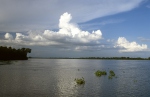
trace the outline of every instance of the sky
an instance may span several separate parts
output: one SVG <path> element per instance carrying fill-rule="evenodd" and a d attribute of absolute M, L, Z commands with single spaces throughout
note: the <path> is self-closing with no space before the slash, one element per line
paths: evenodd
<path fill-rule="evenodd" d="M 32 49 L 31 53 L 27 56 L 34 57 L 123 57 L 150 57 L 150 0 L 93 0 L 95 1 L 89 0 L 0 0 L 0 46 L 4 46 L 16 48 L 21 48 L 23 47 Z"/>

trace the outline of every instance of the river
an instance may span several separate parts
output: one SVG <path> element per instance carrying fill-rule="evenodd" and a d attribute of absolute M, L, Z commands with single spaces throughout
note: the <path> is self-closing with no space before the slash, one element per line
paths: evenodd
<path fill-rule="evenodd" d="M 22 61 L 0 62 L 0 97 L 150 97 L 150 61 L 148 60 L 102 60 L 76 59 L 31 59 Z M 107 75 L 105 76 L 97 77 L 94 73 L 98 70 L 103 70 L 107 71 Z M 77 85 L 75 81 L 73 80 L 76 78 L 81 78 L 83 77 L 85 81 L 85 84 L 81 85 Z M 110 69 L 111 70 L 115 71 L 116 76 L 111 79 L 108 78 Z"/>

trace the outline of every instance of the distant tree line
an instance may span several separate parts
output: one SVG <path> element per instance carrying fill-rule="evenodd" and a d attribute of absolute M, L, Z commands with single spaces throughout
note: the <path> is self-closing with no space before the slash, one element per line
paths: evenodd
<path fill-rule="evenodd" d="M 0 60 L 27 60 L 28 59 L 27 54 L 27 53 L 31 53 L 31 49 L 27 48 L 16 49 L 14 48 L 2 46 L 0 46 Z"/>
<path fill-rule="evenodd" d="M 137 58 L 129 57 L 84 57 L 76 58 L 62 57 L 51 57 L 48 59 L 103 59 L 116 60 L 150 60 L 150 57 L 146 58 L 136 57 Z"/>
<path fill-rule="evenodd" d="M 122 60 L 150 60 L 150 57 L 146 58 L 136 57 L 137 58 L 129 57 L 84 57 L 80 59 L 109 59 Z"/>

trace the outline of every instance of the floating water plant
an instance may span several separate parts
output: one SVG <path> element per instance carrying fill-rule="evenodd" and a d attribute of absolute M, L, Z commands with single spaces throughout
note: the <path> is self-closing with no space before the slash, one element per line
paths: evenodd
<path fill-rule="evenodd" d="M 110 79 L 114 78 L 110 75 L 107 77 Z"/>
<path fill-rule="evenodd" d="M 108 72 L 104 71 L 97 70 L 95 73 L 95 75 L 100 77 L 102 75 L 107 75 L 107 73 Z"/>
<path fill-rule="evenodd" d="M 115 76 L 115 75 L 114 71 L 111 70 L 110 69 L 108 78 L 111 79 Z"/>
<path fill-rule="evenodd" d="M 77 84 L 85 84 L 85 81 L 83 77 L 81 78 L 77 79 L 79 78 L 75 79 L 75 80 Z"/>
<path fill-rule="evenodd" d="M 110 72 L 109 72 L 111 76 L 115 76 L 115 75 L 114 71 L 110 70 Z"/>

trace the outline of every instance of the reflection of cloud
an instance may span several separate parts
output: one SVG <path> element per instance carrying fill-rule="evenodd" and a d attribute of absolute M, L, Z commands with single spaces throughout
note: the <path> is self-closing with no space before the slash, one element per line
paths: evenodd
<path fill-rule="evenodd" d="M 145 44 L 140 45 L 135 42 L 130 42 L 127 40 L 125 40 L 127 39 L 123 37 L 119 37 L 117 43 L 115 47 L 117 47 L 121 48 L 120 52 L 130 52 L 143 51 L 148 50 L 147 45 Z"/>
<path fill-rule="evenodd" d="M 50 30 L 45 30 L 44 32 L 30 31 L 26 34 L 20 33 L 16 33 L 15 38 L 10 33 L 6 33 L 5 36 L 5 40 L 0 40 L 1 43 L 9 44 L 24 45 L 65 45 L 63 46 L 72 45 L 76 46 L 78 45 L 82 46 L 94 44 L 96 47 L 99 43 L 99 39 L 100 41 L 102 38 L 102 34 L 100 30 L 94 31 L 92 32 L 84 31 L 78 28 L 78 26 L 72 23 L 70 23 L 70 21 L 72 18 L 71 14 L 68 14 L 67 12 L 62 15 L 61 16 L 59 20 L 59 30 L 57 32 Z"/>

